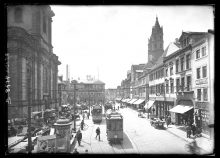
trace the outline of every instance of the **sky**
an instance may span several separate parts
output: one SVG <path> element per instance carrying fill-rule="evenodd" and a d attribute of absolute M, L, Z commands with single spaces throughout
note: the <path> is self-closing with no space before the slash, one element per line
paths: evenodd
<path fill-rule="evenodd" d="M 58 66 L 58 75 L 63 75 L 64 81 L 66 78 L 66 65 L 69 64 L 69 71 L 70 79 L 77 79 L 84 80 L 88 74 L 89 75 L 104 82 L 105 84 L 105 88 L 116 88 L 121 85 L 121 81 L 126 79 L 127 71 L 131 69 L 131 65 L 138 64 L 147 63 L 148 59 L 148 40 L 151 36 L 152 28 L 155 24 L 157 15 L 159 23 L 163 28 L 164 51 L 170 42 L 174 42 L 175 38 L 179 38 L 183 30 L 184 31 L 207 32 L 209 28 L 214 30 L 214 21 L 213 8 L 209 6 L 147 6 L 143 5 L 116 6 L 118 5 L 106 6 L 97 5 L 89 6 L 83 5 L 79 6 L 69 5 L 51 5 L 51 8 L 55 14 L 52 24 L 52 38 L 53 52 L 57 55 L 61 65 Z"/>

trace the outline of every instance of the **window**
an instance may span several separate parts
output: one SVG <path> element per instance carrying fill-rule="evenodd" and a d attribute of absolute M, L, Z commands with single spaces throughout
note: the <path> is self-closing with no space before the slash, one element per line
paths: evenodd
<path fill-rule="evenodd" d="M 204 88 L 203 91 L 203 99 L 204 101 L 208 101 L 208 97 L 207 88 Z"/>
<path fill-rule="evenodd" d="M 179 60 L 176 60 L 176 72 L 178 72 L 179 64 Z"/>
<path fill-rule="evenodd" d="M 206 47 L 203 47 L 202 50 L 202 56 L 205 56 L 206 54 Z"/>
<path fill-rule="evenodd" d="M 168 75 L 168 69 L 164 70 L 166 71 L 165 74 L 167 78 Z"/>
<path fill-rule="evenodd" d="M 186 69 L 190 69 L 191 68 L 190 61 L 190 54 L 189 54 L 187 55 L 186 56 Z"/>
<path fill-rule="evenodd" d="M 181 80 L 181 86 L 183 92 L 184 90 L 184 85 L 185 85 L 184 81 L 184 77 L 182 77 Z"/>
<path fill-rule="evenodd" d="M 187 91 L 190 91 L 191 89 L 190 90 L 191 86 L 191 76 L 187 76 Z"/>
<path fill-rule="evenodd" d="M 200 50 L 199 48 L 196 52 L 196 59 L 199 59 L 200 57 Z"/>
<path fill-rule="evenodd" d="M 200 101 L 201 101 L 201 89 L 197 89 L 197 100 Z"/>
<path fill-rule="evenodd" d="M 170 67 L 170 76 L 174 75 L 173 74 L 173 67 L 174 66 Z"/>
<path fill-rule="evenodd" d="M 184 57 L 182 57 L 181 60 L 181 71 L 185 70 L 184 69 Z"/>
<path fill-rule="evenodd" d="M 180 81 L 179 79 L 176 79 L 176 92 L 178 92 L 179 91 Z"/>
<path fill-rule="evenodd" d="M 200 79 L 200 68 L 197 68 L 197 79 Z"/>
<path fill-rule="evenodd" d="M 174 82 L 173 84 L 173 79 L 170 80 L 170 84 L 171 90 L 170 88 L 170 93 L 174 93 L 174 84 L 173 86 Z"/>
<path fill-rule="evenodd" d="M 207 77 L 207 66 L 203 66 L 202 69 L 203 78 Z"/>
<path fill-rule="evenodd" d="M 166 93 L 169 93 L 169 81 L 167 79 L 166 84 Z"/>
<path fill-rule="evenodd" d="M 22 9 L 20 8 L 15 8 L 14 14 L 14 18 L 15 22 L 19 22 L 17 23 L 22 22 Z"/>

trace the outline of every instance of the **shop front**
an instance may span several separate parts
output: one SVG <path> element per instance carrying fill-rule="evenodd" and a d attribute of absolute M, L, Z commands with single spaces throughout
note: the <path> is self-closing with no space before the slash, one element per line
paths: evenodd
<path fill-rule="evenodd" d="M 202 132 L 206 134 L 209 134 L 209 130 L 210 128 L 208 127 L 209 121 L 209 102 L 195 102 L 195 122 L 197 126 L 202 128 Z"/>
<path fill-rule="evenodd" d="M 194 123 L 194 107 L 193 92 L 179 92 L 177 95 L 176 106 L 175 106 L 169 110 L 171 113 L 171 122 L 176 124 L 177 125 L 187 125 L 189 122 L 190 124 Z"/>

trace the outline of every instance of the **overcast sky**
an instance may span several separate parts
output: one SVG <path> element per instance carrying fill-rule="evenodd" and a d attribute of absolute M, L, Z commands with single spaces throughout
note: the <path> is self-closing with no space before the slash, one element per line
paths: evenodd
<path fill-rule="evenodd" d="M 163 27 L 164 51 L 169 43 L 180 37 L 182 31 L 188 31 L 207 32 L 208 29 L 214 29 L 213 8 L 208 6 L 125 6 L 78 6 L 50 5 L 55 14 L 52 25 L 52 41 L 54 53 L 58 56 L 61 63 L 58 74 L 63 76 L 66 80 L 66 65 L 70 65 L 70 78 L 76 79 L 78 78 L 85 79 L 87 75 L 95 76 L 96 80 L 98 78 L 106 84 L 105 88 L 115 88 L 120 85 L 122 80 L 126 78 L 127 71 L 131 69 L 131 64 L 137 64 L 146 63 L 148 58 L 148 38 L 150 38 L 151 32 L 156 20 L 156 15 L 158 16 L 159 24 Z"/>

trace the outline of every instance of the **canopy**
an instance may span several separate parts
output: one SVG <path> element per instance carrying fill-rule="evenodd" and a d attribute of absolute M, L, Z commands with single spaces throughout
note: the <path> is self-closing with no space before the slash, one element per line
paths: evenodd
<path fill-rule="evenodd" d="M 129 104 L 133 104 L 137 99 L 133 99 L 128 102 Z"/>
<path fill-rule="evenodd" d="M 125 102 L 128 103 L 133 99 L 128 98 Z"/>
<path fill-rule="evenodd" d="M 146 100 L 143 99 L 139 99 L 132 104 L 135 104 L 137 105 L 142 103 Z"/>
<path fill-rule="evenodd" d="M 176 106 L 168 111 L 176 113 L 178 113 L 182 114 L 194 108 L 193 107 L 193 106 L 179 105 Z"/>
<path fill-rule="evenodd" d="M 147 109 L 151 108 L 155 101 L 154 100 L 150 100 L 145 104 L 144 108 Z"/>

